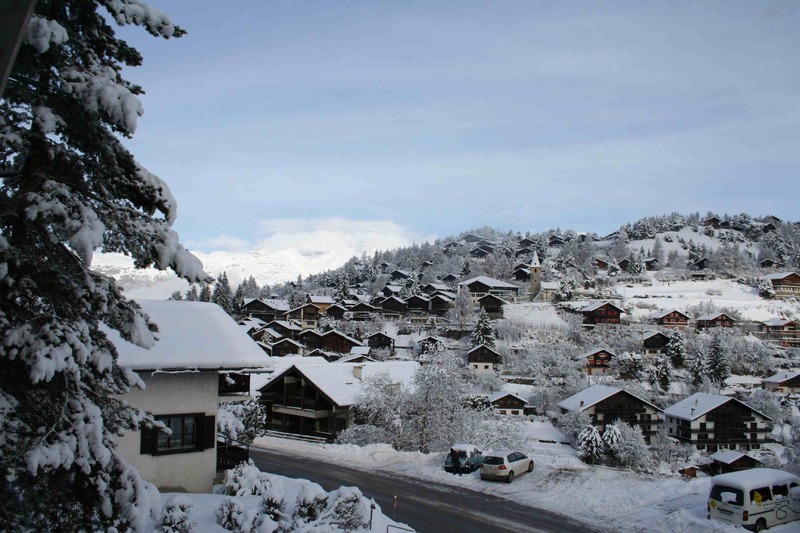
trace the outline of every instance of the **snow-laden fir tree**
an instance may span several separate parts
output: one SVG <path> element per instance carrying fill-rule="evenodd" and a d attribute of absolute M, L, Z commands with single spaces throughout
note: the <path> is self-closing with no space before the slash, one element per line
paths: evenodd
<path fill-rule="evenodd" d="M 602 436 L 603 443 L 605 448 L 605 452 L 609 463 L 614 464 L 616 461 L 616 451 L 618 447 L 620 438 L 620 432 L 616 422 L 605 426 Z"/>
<path fill-rule="evenodd" d="M 730 363 L 725 349 L 722 342 L 722 335 L 719 331 L 712 335 L 711 342 L 708 351 L 707 361 L 708 375 L 714 383 L 722 384 L 730 375 Z"/>
<path fill-rule="evenodd" d="M 190 301 L 197 301 L 199 297 L 198 295 L 197 286 L 193 283 L 188 290 L 186 292 L 185 296 L 185 300 Z"/>
<path fill-rule="evenodd" d="M 709 377 L 709 372 L 707 359 L 707 355 L 703 347 L 701 342 L 697 342 L 688 360 L 688 371 L 690 380 L 693 385 L 697 386 L 701 384 L 703 380 Z"/>
<path fill-rule="evenodd" d="M 221 307 L 227 314 L 232 315 L 234 311 L 233 302 L 233 297 L 226 272 L 222 272 L 218 277 L 211 297 L 211 302 L 215 303 Z"/>
<path fill-rule="evenodd" d="M 592 464 L 599 464 L 605 452 L 605 447 L 601 436 L 598 430 L 595 426 L 590 424 L 586 426 L 582 432 L 577 437 L 578 450 L 577 454 L 579 458 L 585 462 Z"/>
<path fill-rule="evenodd" d="M 50 531 L 142 529 L 159 506 L 158 493 L 115 450 L 115 436 L 153 419 L 126 405 L 120 397 L 142 383 L 136 374 L 117 365 L 117 353 L 100 324 L 118 331 L 125 340 L 147 348 L 155 343 L 154 327 L 135 303 L 127 301 L 112 279 L 91 270 L 92 254 L 99 248 L 132 256 L 137 267 L 171 268 L 191 283 L 206 279 L 201 263 L 184 249 L 172 228 L 176 215 L 176 203 L 165 183 L 138 163 L 120 140 L 133 135 L 143 108 L 137 96 L 143 89 L 122 77 L 122 66 L 137 66 L 143 61 L 139 52 L 117 37 L 109 22 L 139 25 L 154 36 L 177 37 L 184 33 L 163 14 L 136 0 L 105 2 L 38 1 L 0 105 L 0 289 L 0 471 L 0 531 Z"/>
<path fill-rule="evenodd" d="M 664 249 L 663 244 L 660 237 L 656 236 L 654 242 L 652 253 L 652 257 L 657 260 L 657 268 L 662 269 L 666 264 L 666 255 Z"/>
<path fill-rule="evenodd" d="M 664 391 L 668 392 L 673 379 L 673 367 L 669 357 L 667 356 L 662 356 L 657 359 L 656 365 L 658 386 Z"/>
<path fill-rule="evenodd" d="M 205 302 L 211 302 L 212 293 L 210 283 L 203 282 L 205 283 L 201 283 L 201 288 L 200 292 L 198 296 L 198 301 Z"/>
<path fill-rule="evenodd" d="M 669 340 L 666 347 L 666 354 L 672 362 L 673 367 L 678 368 L 682 367 L 687 356 L 687 352 L 683 337 L 679 330 L 676 329 L 669 334 Z"/>
<path fill-rule="evenodd" d="M 644 470 L 649 467 L 651 459 L 651 455 L 640 427 L 637 425 L 632 425 L 619 421 L 616 423 L 619 433 L 619 437 L 614 452 L 615 461 L 620 466 L 628 467 L 639 470 Z"/>
<path fill-rule="evenodd" d="M 458 291 L 450 312 L 455 322 L 459 324 L 460 329 L 462 329 L 474 319 L 474 305 L 469 291 L 466 286 L 461 286 Z"/>
<path fill-rule="evenodd" d="M 485 345 L 493 348 L 495 343 L 495 335 L 494 328 L 488 315 L 483 308 L 481 309 L 478 314 L 476 322 L 471 334 L 471 339 L 473 346 Z"/>

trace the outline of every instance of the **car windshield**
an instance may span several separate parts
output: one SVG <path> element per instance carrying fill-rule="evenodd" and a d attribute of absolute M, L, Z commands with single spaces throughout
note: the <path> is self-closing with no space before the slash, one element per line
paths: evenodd
<path fill-rule="evenodd" d="M 489 457 L 485 457 L 483 463 L 489 465 L 499 465 L 504 464 L 504 461 L 502 457 L 498 457 L 490 456 Z"/>

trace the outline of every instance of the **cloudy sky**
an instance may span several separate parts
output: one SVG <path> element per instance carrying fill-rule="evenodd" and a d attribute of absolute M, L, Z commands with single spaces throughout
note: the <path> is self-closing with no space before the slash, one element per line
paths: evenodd
<path fill-rule="evenodd" d="M 606 233 L 640 217 L 675 211 L 768 214 L 796 220 L 800 184 L 800 68 L 800 4 L 792 2 L 667 2 L 409 1 L 397 2 L 235 1 L 176 0 L 152 3 L 189 31 L 184 38 L 164 42 L 139 31 L 122 33 L 144 53 L 145 66 L 127 71 L 127 78 L 145 87 L 145 114 L 130 147 L 139 161 L 168 182 L 180 205 L 177 229 L 192 250 L 279 248 L 297 233 L 324 247 L 341 239 L 391 245 L 488 225 L 503 229 L 539 231 L 554 227 Z"/>

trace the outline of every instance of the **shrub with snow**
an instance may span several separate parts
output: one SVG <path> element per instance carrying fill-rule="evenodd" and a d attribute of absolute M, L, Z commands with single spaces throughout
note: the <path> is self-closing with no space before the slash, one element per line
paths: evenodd
<path fill-rule="evenodd" d="M 234 468 L 226 471 L 222 488 L 222 494 L 235 496 L 258 495 L 264 495 L 270 486 L 270 482 L 266 475 L 259 470 L 250 459 L 246 462 L 243 462 Z"/>
<path fill-rule="evenodd" d="M 257 531 L 262 531 L 261 525 L 263 520 L 258 508 L 246 507 L 239 501 L 233 498 L 226 498 L 215 511 L 215 517 L 219 525 L 228 530 L 237 533 L 254 533 Z"/>
<path fill-rule="evenodd" d="M 193 506 L 192 501 L 187 495 L 180 495 L 171 498 L 163 507 L 159 531 L 166 533 L 191 533 L 197 525 L 190 520 L 191 510 Z"/>

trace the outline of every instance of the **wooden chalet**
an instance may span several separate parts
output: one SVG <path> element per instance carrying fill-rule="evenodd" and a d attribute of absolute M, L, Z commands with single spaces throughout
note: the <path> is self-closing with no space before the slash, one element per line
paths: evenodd
<path fill-rule="evenodd" d="M 758 323 L 758 333 L 759 337 L 765 340 L 774 342 L 786 347 L 791 347 L 800 346 L 800 325 L 798 322 L 781 317 L 775 317 L 768 320 Z"/>
<path fill-rule="evenodd" d="M 395 339 L 387 334 L 382 332 L 376 332 L 366 337 L 366 341 L 368 346 L 373 349 L 381 349 L 388 350 L 392 353 L 394 352 L 395 344 Z"/>
<path fill-rule="evenodd" d="M 761 229 L 763 233 L 777 232 L 777 226 L 771 222 L 766 222 L 768 223 L 763 224 Z"/>
<path fill-rule="evenodd" d="M 301 344 L 289 338 L 284 338 L 279 340 L 278 340 L 270 345 L 270 354 L 274 357 L 283 357 L 289 355 L 304 355 L 304 346 Z"/>
<path fill-rule="evenodd" d="M 604 375 L 610 373 L 610 366 L 612 359 L 617 356 L 608 349 L 600 348 L 579 355 L 574 359 L 586 362 L 585 370 L 587 375 Z"/>
<path fill-rule="evenodd" d="M 777 269 L 785 267 L 784 263 L 771 259 L 764 259 L 758 264 L 762 268 L 768 268 Z"/>
<path fill-rule="evenodd" d="M 434 263 L 433 262 L 429 260 L 426 260 L 421 263 L 421 269 L 424 270 L 432 266 L 433 266 Z"/>
<path fill-rule="evenodd" d="M 565 239 L 560 236 L 556 235 L 554 235 L 549 238 L 548 243 L 549 247 L 560 247 L 564 246 L 567 242 Z"/>
<path fill-rule="evenodd" d="M 305 330 L 297 336 L 297 340 L 303 344 L 306 348 L 306 352 L 307 354 L 313 350 L 322 349 L 322 333 L 318 331 L 314 330 Z"/>
<path fill-rule="evenodd" d="M 784 394 L 796 394 L 800 393 L 800 371 L 783 371 L 764 379 L 762 382 L 762 388 L 769 391 Z"/>
<path fill-rule="evenodd" d="M 323 311 L 315 304 L 307 303 L 303 305 L 290 310 L 285 314 L 288 319 L 297 321 L 303 329 L 315 329 Z"/>
<path fill-rule="evenodd" d="M 458 276 L 452 273 L 448 273 L 441 278 L 441 282 L 442 281 L 449 284 L 455 283 L 458 279 Z"/>
<path fill-rule="evenodd" d="M 651 271 L 658 270 L 660 264 L 657 258 L 652 257 L 650 258 L 645 258 L 644 261 L 645 268 L 647 271 Z"/>
<path fill-rule="evenodd" d="M 669 436 L 711 453 L 720 449 L 743 450 L 757 449 L 768 440 L 771 431 L 767 425 L 772 421 L 769 417 L 736 399 L 721 395 L 698 392 L 664 410 L 664 415 Z"/>
<path fill-rule="evenodd" d="M 430 299 L 430 313 L 434 315 L 440 316 L 444 316 L 450 309 L 452 307 L 453 299 L 448 297 L 441 294 L 434 294 Z"/>
<path fill-rule="evenodd" d="M 470 252 L 470 256 L 476 258 L 484 258 L 493 253 L 493 251 L 488 248 L 484 246 L 479 246 L 474 248 Z"/>
<path fill-rule="evenodd" d="M 580 310 L 584 317 L 583 325 L 610 324 L 619 324 L 621 315 L 624 311 L 617 306 L 607 301 L 603 301 L 593 303 Z"/>
<path fill-rule="evenodd" d="M 602 433 L 607 424 L 611 424 L 619 420 L 632 425 L 638 425 L 642 431 L 646 442 L 650 443 L 650 438 L 657 433 L 662 410 L 656 406 L 620 388 L 603 385 L 594 385 L 556 404 L 564 412 L 571 411 L 584 413 L 589 416 L 592 424 Z"/>
<path fill-rule="evenodd" d="M 365 302 L 360 302 L 350 307 L 351 318 L 352 320 L 363 321 L 371 320 L 381 312 L 377 307 Z"/>
<path fill-rule="evenodd" d="M 334 299 L 330 296 L 324 295 L 318 295 L 306 294 L 306 303 L 312 304 L 316 306 L 323 312 L 336 303 Z"/>
<path fill-rule="evenodd" d="M 467 359 L 468 365 L 474 374 L 479 375 L 488 372 L 493 372 L 497 371 L 499 366 L 502 362 L 502 356 L 492 348 L 485 345 L 480 345 L 473 348 L 467 352 Z"/>
<path fill-rule="evenodd" d="M 664 310 L 651 313 L 648 317 L 649 320 L 658 325 L 667 328 L 683 329 L 687 328 L 690 317 L 684 313 L 673 309 L 670 310 Z"/>
<path fill-rule="evenodd" d="M 295 339 L 304 330 L 298 324 L 292 321 L 282 320 L 275 320 L 269 323 L 268 323 L 266 327 L 284 337 Z"/>
<path fill-rule="evenodd" d="M 620 270 L 627 272 L 629 270 L 631 262 L 629 259 L 623 258 L 625 259 L 620 260 L 617 264 Z"/>
<path fill-rule="evenodd" d="M 362 342 L 356 339 L 336 330 L 331 330 L 324 333 L 320 336 L 320 343 L 319 348 L 325 351 L 330 352 L 347 354 L 351 352 L 354 347 L 363 346 Z"/>
<path fill-rule="evenodd" d="M 486 238 L 470 233 L 466 235 L 460 239 L 467 243 L 477 243 L 487 239 L 484 239 Z"/>
<path fill-rule="evenodd" d="M 709 262 L 708 258 L 704 257 L 694 262 L 690 265 L 690 268 L 697 270 L 705 270 L 709 267 Z"/>
<path fill-rule="evenodd" d="M 507 302 L 501 298 L 490 293 L 478 299 L 479 306 L 485 311 L 489 318 L 494 319 L 498 319 L 503 317 L 503 307 Z"/>
<path fill-rule="evenodd" d="M 383 300 L 380 305 L 384 315 L 388 314 L 393 315 L 405 315 L 407 311 L 406 301 L 396 296 L 392 296 Z"/>
<path fill-rule="evenodd" d="M 594 267 L 599 270 L 608 270 L 609 266 L 609 262 L 603 259 L 599 258 L 595 258 L 593 262 Z"/>
<path fill-rule="evenodd" d="M 475 302 L 480 298 L 488 294 L 493 294 L 500 297 L 512 298 L 518 296 L 520 288 L 516 285 L 485 276 L 478 276 L 459 283 L 459 286 L 466 286 Z"/>
<path fill-rule="evenodd" d="M 711 462 L 706 469 L 707 473 L 711 475 L 716 475 L 763 467 L 762 462 L 744 453 L 732 450 L 724 449 L 709 456 Z"/>
<path fill-rule="evenodd" d="M 408 280 L 411 276 L 411 272 L 406 270 L 396 269 L 389 274 L 389 276 L 392 281 L 403 281 Z"/>
<path fill-rule="evenodd" d="M 528 402 L 517 394 L 505 391 L 501 391 L 490 395 L 488 399 L 493 408 L 500 414 L 518 416 L 524 415 L 525 408 Z"/>
<path fill-rule="evenodd" d="M 525 268 L 518 268 L 514 270 L 513 275 L 514 279 L 518 281 L 527 282 L 531 281 L 530 267 Z"/>
<path fill-rule="evenodd" d="M 643 337 L 642 342 L 645 355 L 649 355 L 653 356 L 660 355 L 665 355 L 667 350 L 667 346 L 670 340 L 668 336 L 661 332 L 651 332 Z"/>
<path fill-rule="evenodd" d="M 521 248 L 531 248 L 536 244 L 534 240 L 531 239 L 526 237 L 527 238 L 521 238 L 518 242 L 518 246 Z"/>
<path fill-rule="evenodd" d="M 438 291 L 450 291 L 452 290 L 450 286 L 444 283 L 429 283 L 424 285 L 421 289 L 423 293 L 430 295 L 434 294 Z"/>
<path fill-rule="evenodd" d="M 717 229 L 719 228 L 722 221 L 721 219 L 715 216 L 713 216 L 706 219 L 702 222 L 703 226 L 710 227 Z"/>
<path fill-rule="evenodd" d="M 422 295 L 412 295 L 405 298 L 407 312 L 411 314 L 427 314 L 430 308 L 430 299 Z"/>
<path fill-rule="evenodd" d="M 775 298 L 781 299 L 800 296 L 800 274 L 793 272 L 784 272 L 780 273 L 770 274 L 763 277 L 772 283 L 775 294 Z"/>
<path fill-rule="evenodd" d="M 283 318 L 290 308 L 289 302 L 285 300 L 273 299 L 245 298 L 239 308 L 239 315 L 244 316 L 258 318 L 268 323 L 277 319 Z"/>
<path fill-rule="evenodd" d="M 724 313 L 713 313 L 697 317 L 696 321 L 697 329 L 701 330 L 705 330 L 716 327 L 733 327 L 735 324 L 735 319 Z"/>
<path fill-rule="evenodd" d="M 384 297 L 388 297 L 395 296 L 399 295 L 402 290 L 402 287 L 398 285 L 388 284 L 382 289 L 381 293 Z"/>
<path fill-rule="evenodd" d="M 325 316 L 337 320 L 341 320 L 348 311 L 345 307 L 340 304 L 334 304 L 330 306 L 325 310 Z"/>

